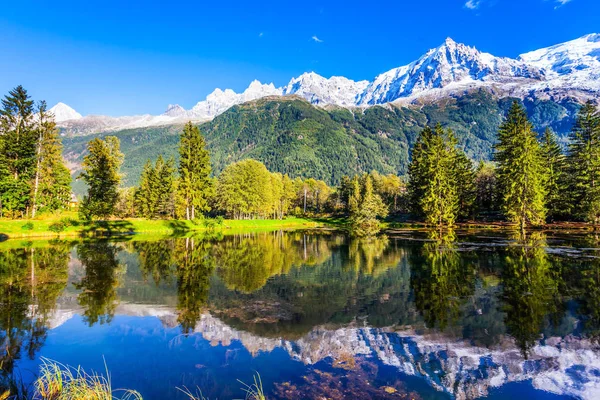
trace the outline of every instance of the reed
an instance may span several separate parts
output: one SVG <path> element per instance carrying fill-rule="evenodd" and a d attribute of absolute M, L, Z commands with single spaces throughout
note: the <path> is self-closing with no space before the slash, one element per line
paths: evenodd
<path fill-rule="evenodd" d="M 37 397 L 43 400 L 62 400 L 83 399 L 106 400 L 142 400 L 142 396 L 136 391 L 121 389 L 112 389 L 110 377 L 107 371 L 106 377 L 97 373 L 88 374 L 81 367 L 73 368 L 54 361 L 43 358 L 40 370 L 40 375 L 35 384 L 36 392 Z M 122 396 L 118 396 L 119 392 Z"/>

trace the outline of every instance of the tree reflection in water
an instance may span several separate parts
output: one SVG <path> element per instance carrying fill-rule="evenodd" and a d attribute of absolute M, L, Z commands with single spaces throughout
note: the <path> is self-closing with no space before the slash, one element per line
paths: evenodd
<path fill-rule="evenodd" d="M 31 360 L 44 344 L 47 334 L 49 322 L 56 308 L 56 300 L 67 285 L 68 275 L 69 245 L 58 243 L 51 243 L 48 247 L 36 248 L 32 246 L 0 251 L 0 369 L 1 373 L 0 394 L 6 390 L 16 391 L 14 372 L 15 362 L 21 358 L 24 351 Z"/>
<path fill-rule="evenodd" d="M 527 357 L 530 350 L 537 342 L 544 327 L 545 316 L 555 314 L 559 310 L 558 271 L 553 268 L 551 261 L 545 249 L 546 245 L 546 236 L 541 232 L 531 232 L 528 236 L 524 236 L 519 233 L 515 233 L 515 240 L 508 246 L 502 276 L 502 289 L 503 309 L 506 314 L 505 323 L 508 332 L 515 340 L 525 357 Z"/>
<path fill-rule="evenodd" d="M 125 267 L 116 259 L 119 248 L 115 243 L 104 241 L 90 241 L 84 242 L 77 246 L 77 255 L 85 270 L 85 275 L 80 282 L 74 283 L 75 288 L 81 291 L 78 297 L 78 303 L 84 309 L 83 313 L 84 321 L 91 326 L 99 322 L 101 324 L 110 322 L 113 317 L 117 302 L 117 294 L 116 290 L 119 285 L 119 278 L 126 272 Z"/>
<path fill-rule="evenodd" d="M 450 324 L 455 324 L 460 318 L 460 307 L 467 297 L 474 293 L 476 273 L 474 265 L 468 262 L 457 251 L 455 242 L 456 238 L 454 230 L 433 230 L 428 233 L 429 241 L 425 243 L 419 251 L 413 251 L 411 259 L 411 285 L 414 295 L 416 307 L 423 316 L 427 328 L 436 328 L 443 330 Z"/>

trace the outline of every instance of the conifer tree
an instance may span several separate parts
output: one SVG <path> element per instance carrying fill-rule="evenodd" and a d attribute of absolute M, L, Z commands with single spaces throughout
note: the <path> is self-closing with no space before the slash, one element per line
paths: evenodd
<path fill-rule="evenodd" d="M 596 225 L 600 224 L 600 114 L 592 102 L 587 102 L 580 110 L 574 127 L 570 135 L 570 142 L 568 156 L 570 187 L 569 191 L 574 207 L 574 213 L 576 217 L 581 218 Z"/>
<path fill-rule="evenodd" d="M 83 201 L 80 210 L 84 218 L 89 219 L 96 217 L 105 218 L 111 216 L 114 212 L 116 204 L 119 198 L 118 188 L 121 181 L 121 177 L 119 170 L 123 160 L 123 155 L 120 151 L 120 143 L 118 138 L 113 136 L 108 136 L 103 140 L 97 137 L 88 143 L 88 155 L 85 156 L 82 164 L 84 172 L 79 176 L 88 184 L 88 192 Z"/>
<path fill-rule="evenodd" d="M 454 173 L 454 183 L 455 181 L 458 200 L 458 216 L 464 219 L 468 218 L 473 215 L 476 194 L 475 183 L 475 172 L 473 169 L 473 164 L 463 151 L 455 150 Z"/>
<path fill-rule="evenodd" d="M 413 150 L 412 159 L 409 169 L 409 189 L 411 198 L 413 202 L 413 207 L 417 214 L 423 216 L 428 224 L 437 225 L 452 225 L 456 219 L 459 207 L 459 201 L 456 180 L 456 170 L 455 165 L 457 157 L 455 148 L 456 144 L 453 134 L 450 130 L 446 131 L 439 125 L 433 130 L 427 127 L 422 131 Z"/>
<path fill-rule="evenodd" d="M 499 128 L 498 141 L 495 147 L 495 159 L 498 164 L 497 174 L 502 208 L 509 220 L 517 224 L 523 231 L 528 224 L 540 224 L 544 222 L 546 215 L 546 169 L 540 144 L 524 109 L 516 100 L 512 105 L 506 119 Z"/>
<path fill-rule="evenodd" d="M 189 121 L 184 127 L 183 132 L 180 138 L 179 151 L 180 160 L 179 163 L 179 173 L 180 177 L 178 186 L 179 194 L 182 196 L 186 212 L 186 219 L 195 219 L 197 212 L 203 212 L 210 211 L 208 200 L 212 195 L 213 188 L 210 176 L 211 170 L 210 157 L 204 138 L 200 133 L 199 128 Z"/>
<path fill-rule="evenodd" d="M 354 176 L 351 182 L 350 188 L 350 192 L 348 202 L 348 211 L 350 216 L 357 214 L 359 210 L 360 204 L 362 199 L 361 194 L 360 182 L 358 176 Z"/>
<path fill-rule="evenodd" d="M 62 155 L 62 145 L 56 124 L 53 117 L 46 109 L 46 104 L 43 100 L 39 106 L 37 118 L 37 149 L 35 174 L 34 178 L 32 200 L 32 209 L 31 216 L 35 217 L 37 210 L 46 210 L 53 211 L 67 207 L 71 198 L 71 178 L 70 173 L 64 162 Z"/>
<path fill-rule="evenodd" d="M 36 158 L 36 135 L 34 123 L 34 112 L 33 101 L 22 86 L 18 86 L 2 99 L 2 106 L 0 110 L 0 171 L 0 211 L 6 211 L 13 216 L 20 215 L 26 215 L 31 205 L 31 188 L 32 178 L 35 172 Z"/>
<path fill-rule="evenodd" d="M 546 128 L 541 143 L 541 148 L 547 172 L 547 177 L 546 186 L 547 194 L 546 199 L 549 218 L 554 219 L 560 216 L 564 216 L 568 211 L 567 204 L 570 202 L 564 196 L 570 196 L 567 192 L 566 177 L 565 173 L 566 161 L 565 157 L 554 133 L 550 128 Z"/>
<path fill-rule="evenodd" d="M 144 167 L 140 181 L 140 185 L 136 192 L 137 207 L 142 217 L 154 219 L 157 218 L 167 218 L 173 216 L 175 207 L 174 200 L 174 173 L 175 171 L 173 158 L 165 161 L 160 154 L 154 165 L 148 160 Z"/>

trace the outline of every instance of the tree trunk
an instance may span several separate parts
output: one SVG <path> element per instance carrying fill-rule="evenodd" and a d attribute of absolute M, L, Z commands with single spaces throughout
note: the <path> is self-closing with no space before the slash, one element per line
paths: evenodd
<path fill-rule="evenodd" d="M 306 210 L 307 196 L 307 190 L 308 189 L 304 188 L 304 204 L 303 206 L 304 214 L 306 214 Z"/>

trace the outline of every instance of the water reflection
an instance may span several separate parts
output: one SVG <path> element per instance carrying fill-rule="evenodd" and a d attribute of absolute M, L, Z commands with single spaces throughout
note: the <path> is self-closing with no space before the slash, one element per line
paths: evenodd
<path fill-rule="evenodd" d="M 13 373 L 16 361 L 25 356 L 32 359 L 43 346 L 51 323 L 51 319 L 58 298 L 67 285 L 69 253 L 70 246 L 60 243 L 56 243 L 44 248 L 27 247 L 0 252 L 0 369 L 2 373 L 0 387 L 12 387 L 16 384 Z"/>
<path fill-rule="evenodd" d="M 544 388 L 560 394 L 591 398 L 585 394 L 600 388 L 598 335 L 600 331 L 600 263 L 597 237 L 571 238 L 535 232 L 527 236 L 437 231 L 353 239 L 336 232 L 300 231 L 126 242 L 92 241 L 15 246 L 0 250 L 0 362 L 5 386 L 10 385 L 16 365 L 44 354 L 47 333 L 68 325 L 70 330 L 53 340 L 80 351 L 74 362 L 85 364 L 92 351 L 73 338 L 102 332 L 112 338 L 93 348 L 107 354 L 118 343 L 134 340 L 127 346 L 141 349 L 137 367 L 152 368 L 171 377 L 164 380 L 123 380 L 122 385 L 150 393 L 147 398 L 173 397 L 181 379 L 212 388 L 206 395 L 222 398 L 237 393 L 230 388 L 254 367 L 263 374 L 273 397 L 331 396 L 333 392 L 354 397 L 434 396 L 449 394 L 461 399 L 487 395 L 508 382 L 531 382 L 529 388 Z M 117 366 L 117 375 L 131 376 L 126 366 L 135 361 L 124 358 Z M 162 328 L 145 329 L 148 317 L 158 320 Z M 163 347 L 161 363 L 151 361 L 150 356 Z"/>

